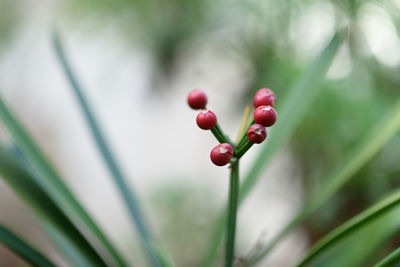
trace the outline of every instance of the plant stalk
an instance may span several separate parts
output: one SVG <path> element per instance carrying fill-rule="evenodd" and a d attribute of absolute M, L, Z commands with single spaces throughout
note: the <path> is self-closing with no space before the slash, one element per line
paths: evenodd
<path fill-rule="evenodd" d="M 242 136 L 240 140 L 237 145 L 238 148 L 242 147 L 248 139 L 247 138 L 247 131 L 250 126 L 255 123 L 254 120 L 255 119 L 251 120 L 249 124 L 247 125 L 246 129 L 242 134 Z"/>
<path fill-rule="evenodd" d="M 236 148 L 236 145 L 232 143 L 232 142 L 227 135 L 224 134 L 221 128 L 218 123 L 211 129 L 211 131 L 212 133 L 218 141 L 220 143 L 226 143 L 230 144 L 233 148 Z"/>
<path fill-rule="evenodd" d="M 213 127 L 211 130 L 212 133 L 218 141 L 220 143 L 227 143 L 227 141 L 223 135 L 221 133 L 217 127 Z"/>
<path fill-rule="evenodd" d="M 234 156 L 238 158 L 238 159 L 242 157 L 253 145 L 254 144 L 250 142 L 247 138 L 246 136 L 246 142 L 244 142 L 240 148 L 236 151 L 235 150 Z"/>
<path fill-rule="evenodd" d="M 227 228 L 226 250 L 225 259 L 225 267 L 232 267 L 234 262 L 235 235 L 236 229 L 236 222 L 238 202 L 239 188 L 239 159 L 235 159 L 231 164 L 230 186 L 229 195 L 228 213 Z"/>

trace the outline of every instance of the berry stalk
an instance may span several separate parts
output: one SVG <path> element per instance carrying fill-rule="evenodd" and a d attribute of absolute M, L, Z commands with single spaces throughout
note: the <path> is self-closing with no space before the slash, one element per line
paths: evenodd
<path fill-rule="evenodd" d="M 224 135 L 223 137 L 219 131 L 218 131 L 216 127 L 213 127 L 211 130 L 211 131 L 214 136 L 218 141 L 220 143 L 226 143 L 226 141 L 224 137 Z"/>
<path fill-rule="evenodd" d="M 227 135 L 225 135 L 218 123 L 217 123 L 214 128 L 215 128 L 215 129 L 223 138 L 224 140 L 225 141 L 221 143 L 225 143 L 224 142 L 230 144 L 232 147 L 236 147 L 233 143 L 229 138 Z"/>
<path fill-rule="evenodd" d="M 228 209 L 227 232 L 226 246 L 225 261 L 225 267 L 232 267 L 234 262 L 235 237 L 236 229 L 236 222 L 238 202 L 239 188 L 239 159 L 232 161 L 230 166 L 231 170 L 230 179 L 229 200 Z"/>
<path fill-rule="evenodd" d="M 213 164 L 221 167 L 230 164 L 230 181 L 228 209 L 225 261 L 225 267 L 232 267 L 235 260 L 235 243 L 236 221 L 238 204 L 239 188 L 239 160 L 253 145 L 262 143 L 267 138 L 267 131 L 265 127 L 271 126 L 275 123 L 277 114 L 273 107 L 276 99 L 275 95 L 270 89 L 262 88 L 256 94 L 253 100 L 254 109 L 252 122 L 248 125 L 249 118 L 252 110 L 250 105 L 246 107 L 244 114 L 235 144 L 225 135 L 218 124 L 216 115 L 211 110 L 205 109 L 207 102 L 207 95 L 202 91 L 197 89 L 189 93 L 188 99 L 188 103 L 191 108 L 196 110 L 201 109 L 200 113 L 197 115 L 196 122 L 199 127 L 204 130 L 210 130 L 217 140 L 220 143 L 212 149 L 210 154 L 210 158 Z M 217 249 L 214 246 L 212 250 Z"/>
<path fill-rule="evenodd" d="M 239 159 L 252 147 L 253 143 L 248 140 L 246 136 L 246 140 L 242 146 L 243 147 L 240 147 L 236 152 L 235 150 L 234 156 Z"/>
<path fill-rule="evenodd" d="M 254 119 L 250 121 L 250 122 L 243 133 L 242 137 L 238 143 L 237 146 L 239 148 L 243 146 L 246 142 L 248 140 L 247 137 L 247 132 L 251 125 L 253 125 L 255 123 Z"/>

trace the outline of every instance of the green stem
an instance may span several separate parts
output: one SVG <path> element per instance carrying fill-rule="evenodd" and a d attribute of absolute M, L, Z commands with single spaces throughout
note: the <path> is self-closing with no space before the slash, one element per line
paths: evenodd
<path fill-rule="evenodd" d="M 218 123 L 217 123 L 215 127 L 216 129 L 223 137 L 226 143 L 230 143 L 229 144 L 233 146 L 231 147 L 235 147 L 235 146 L 228 136 L 224 134 L 224 133 Z"/>
<path fill-rule="evenodd" d="M 234 152 L 234 156 L 239 159 L 240 158 L 252 147 L 253 143 L 251 143 L 246 137 L 246 140 L 244 144 L 240 147 L 239 148 L 238 150 Z"/>
<path fill-rule="evenodd" d="M 218 131 L 217 127 L 215 127 L 211 129 L 212 134 L 213 134 L 220 144 L 221 143 L 226 143 L 226 140 L 223 135 L 220 135 L 222 134 Z"/>
<path fill-rule="evenodd" d="M 238 201 L 239 189 L 239 160 L 234 160 L 231 165 L 230 187 L 229 194 L 228 218 L 227 225 L 227 237 L 226 246 L 225 263 L 225 267 L 229 267 L 233 266 L 234 260 L 235 235 L 236 229 L 236 222 Z"/>
<path fill-rule="evenodd" d="M 232 142 L 223 132 L 218 123 L 211 129 L 211 131 L 215 137 L 218 141 L 218 142 L 222 143 L 226 143 L 230 144 L 233 148 L 237 148 L 236 147 Z"/>

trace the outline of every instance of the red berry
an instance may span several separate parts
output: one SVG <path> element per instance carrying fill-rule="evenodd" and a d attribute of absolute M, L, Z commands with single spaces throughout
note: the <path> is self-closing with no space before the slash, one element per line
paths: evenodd
<path fill-rule="evenodd" d="M 210 154 L 211 161 L 216 165 L 219 166 L 223 166 L 229 163 L 233 155 L 233 149 L 231 145 L 227 143 L 222 143 L 213 148 Z"/>
<path fill-rule="evenodd" d="M 258 144 L 263 142 L 266 138 L 267 137 L 267 133 L 266 128 L 262 125 L 257 123 L 250 126 L 247 132 L 247 137 L 250 142 Z"/>
<path fill-rule="evenodd" d="M 255 95 L 253 100 L 253 104 L 255 108 L 256 108 L 263 105 L 267 105 L 274 106 L 274 105 L 276 98 L 276 97 L 272 90 L 271 90 L 267 88 L 263 88 L 259 90 L 258 90 Z"/>
<path fill-rule="evenodd" d="M 277 117 L 277 114 L 275 110 L 272 106 L 267 106 L 258 106 L 254 112 L 254 119 L 256 123 L 264 125 L 265 127 L 269 127 L 273 125 L 276 121 Z"/>
<path fill-rule="evenodd" d="M 188 96 L 187 101 L 189 105 L 192 109 L 202 109 L 206 107 L 207 101 L 207 95 L 201 90 L 197 89 L 192 91 L 191 91 Z"/>
<path fill-rule="evenodd" d="M 201 129 L 205 130 L 209 130 L 213 128 L 216 124 L 217 122 L 217 118 L 215 114 L 212 111 L 208 110 L 202 110 L 197 116 L 196 121 L 197 124 Z"/>

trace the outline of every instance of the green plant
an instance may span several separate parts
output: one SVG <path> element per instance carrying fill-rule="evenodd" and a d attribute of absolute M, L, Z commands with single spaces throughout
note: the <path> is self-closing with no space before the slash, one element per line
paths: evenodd
<path fill-rule="evenodd" d="M 14 144 L 0 147 L 0 172 L 3 178 L 35 211 L 46 233 L 60 250 L 67 261 L 75 266 L 126 266 L 130 265 L 115 247 L 64 183 L 62 178 L 10 110 L 0 97 L 0 117 Z M 249 139 L 256 143 L 265 138 L 262 125 L 248 135 L 248 130 L 254 122 L 249 122 L 248 118 L 251 113 L 251 108 L 246 109 L 239 136 L 236 142 L 232 142 L 224 133 L 217 122 L 206 126 L 223 146 L 223 150 L 217 150 L 218 166 L 230 162 L 231 173 L 228 204 L 219 217 L 208 251 L 201 266 L 212 266 L 225 231 L 226 233 L 225 266 L 233 266 L 235 259 L 236 212 L 240 205 L 251 191 L 274 154 L 289 141 L 316 99 L 327 71 L 344 37 L 344 33 L 338 32 L 311 64 L 287 96 L 279 101 L 283 105 L 277 106 L 279 120 L 269 133 L 269 143 L 261 145 L 260 153 L 251 166 L 241 184 L 239 178 L 239 159 L 254 145 Z M 297 215 L 270 242 L 240 264 L 250 266 L 259 262 L 292 230 L 299 226 L 333 196 L 340 189 L 398 133 L 400 128 L 400 102 L 396 102 L 361 139 L 342 160 L 338 161 L 331 171 L 326 174 L 325 184 L 309 198 Z M 149 228 L 135 191 L 128 189 L 126 179 L 113 156 L 90 107 L 68 61 L 60 39 L 55 34 L 54 45 L 62 67 L 65 72 L 106 165 L 110 172 L 138 232 L 143 249 L 150 266 L 174 266 L 167 251 L 161 248 Z M 379 219 L 386 219 L 385 215 L 396 208 L 400 202 L 398 191 L 352 218 L 331 232 L 314 245 L 300 262 L 298 266 L 304 266 L 323 256 L 325 252 L 346 238 L 355 235 L 358 230 Z M 44 254 L 14 234 L 4 226 L 0 226 L 0 241 L 34 266 L 50 266 L 54 265 Z M 398 249 L 378 262 L 376 266 L 391 266 L 398 261 L 400 253 Z M 204 98 L 195 107 L 205 109 Z M 390 237 L 392 232 L 382 233 L 382 237 L 386 236 Z M 382 239 L 377 238 L 374 244 L 378 244 Z M 395 226 L 390 229 L 398 230 L 400 226 Z"/>
<path fill-rule="evenodd" d="M 228 206 L 228 214 L 226 227 L 227 231 L 225 259 L 225 266 L 230 267 L 234 265 L 235 253 L 235 242 L 236 224 L 239 189 L 239 162 L 241 157 L 250 149 L 253 144 L 260 144 L 266 139 L 267 135 L 265 126 L 254 122 L 255 119 L 261 118 L 261 121 L 270 126 L 275 123 L 276 117 L 276 112 L 272 107 L 268 106 L 267 113 L 263 112 L 262 114 L 254 113 L 254 118 L 248 128 L 240 127 L 237 143 L 232 143 L 226 136 L 217 124 L 217 120 L 215 114 L 208 110 L 204 110 L 200 112 L 196 119 L 198 126 L 204 130 L 210 130 L 221 144 L 212 149 L 210 156 L 212 162 L 218 166 L 224 166 L 230 163 L 231 174 L 230 175 L 230 182 Z M 255 95 L 253 102 L 260 104 L 259 108 L 267 106 L 260 106 L 266 103 L 273 105 L 276 98 L 273 92 L 268 89 L 260 89 Z M 199 96 L 203 99 L 207 99 L 206 94 L 198 90 L 195 90 L 189 93 L 188 100 L 189 106 L 193 108 L 194 99 L 198 100 Z M 242 125 L 248 124 L 251 107 L 245 110 L 242 121 Z M 207 101 L 202 101 L 203 105 L 195 105 L 204 108 Z M 273 111 L 273 121 L 271 124 L 271 116 L 270 111 Z"/>

